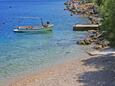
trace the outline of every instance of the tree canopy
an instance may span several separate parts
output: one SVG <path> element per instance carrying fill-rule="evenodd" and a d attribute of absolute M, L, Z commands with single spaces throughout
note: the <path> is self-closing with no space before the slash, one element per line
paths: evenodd
<path fill-rule="evenodd" d="M 101 29 L 106 31 L 107 32 L 106 35 L 107 33 L 106 37 L 110 42 L 111 46 L 115 47 L 115 0 L 91 0 L 93 1 L 89 0 L 92 2 L 92 1 L 96 3 L 98 5 L 103 18 L 102 25 Z"/>

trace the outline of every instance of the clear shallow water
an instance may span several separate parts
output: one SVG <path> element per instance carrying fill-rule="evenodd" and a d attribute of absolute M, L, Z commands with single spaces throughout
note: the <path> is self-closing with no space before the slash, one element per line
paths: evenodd
<path fill-rule="evenodd" d="M 57 64 L 64 61 L 64 60 L 73 59 L 79 57 L 84 57 L 85 53 L 84 52 L 80 46 L 76 45 L 76 40 L 78 40 L 84 37 L 86 33 L 84 32 L 73 32 L 72 29 L 72 25 L 76 23 L 87 23 L 88 20 L 86 18 L 82 18 L 78 16 L 75 16 L 71 17 L 69 13 L 63 10 L 64 8 L 64 4 L 63 6 L 64 1 L 60 1 L 56 2 L 57 1 L 49 2 L 45 2 L 39 1 L 41 2 L 0 2 L 0 82 L 1 86 L 8 79 L 16 77 L 20 74 L 21 74 L 38 71 L 46 67 L 48 67 L 52 65 Z M 39 24 L 40 22 L 39 18 L 43 18 L 44 21 L 48 20 L 52 22 L 55 26 L 52 32 L 48 33 L 29 34 L 25 33 L 14 33 L 13 30 L 17 25 L 30 25 Z M 8 7 L 11 6 L 11 8 Z"/>

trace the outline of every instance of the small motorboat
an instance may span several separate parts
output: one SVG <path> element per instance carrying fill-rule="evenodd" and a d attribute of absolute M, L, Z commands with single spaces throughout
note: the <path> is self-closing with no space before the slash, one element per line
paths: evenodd
<path fill-rule="evenodd" d="M 33 26 L 18 26 L 12 31 L 16 32 L 20 32 L 18 33 L 25 32 L 43 32 L 52 31 L 52 29 L 54 25 L 52 24 L 50 24 L 46 26 L 37 26 L 39 25 Z"/>
<path fill-rule="evenodd" d="M 43 32 L 52 31 L 52 29 L 54 25 L 52 23 L 51 25 L 49 21 L 46 22 L 46 24 L 44 24 L 42 18 L 41 19 L 41 25 L 37 25 L 29 26 L 18 26 L 12 31 L 21 33 L 25 32 L 23 33 L 28 32 Z"/>

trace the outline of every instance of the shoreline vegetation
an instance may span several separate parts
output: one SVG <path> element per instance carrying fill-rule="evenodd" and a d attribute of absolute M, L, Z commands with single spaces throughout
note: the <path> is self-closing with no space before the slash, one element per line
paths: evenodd
<path fill-rule="evenodd" d="M 17 81 L 12 83 L 10 86 L 114 86 L 115 84 L 115 55 L 114 48 L 110 48 L 109 46 L 111 46 L 111 41 L 108 41 L 105 36 L 107 32 L 106 30 L 102 30 L 100 27 L 98 30 L 93 30 L 89 31 L 89 34 L 87 38 L 83 40 L 78 41 L 77 44 L 83 45 L 87 45 L 91 44 L 96 50 L 98 50 L 97 52 L 91 53 L 88 52 L 89 55 L 96 55 L 77 59 L 72 61 L 66 62 L 63 64 L 58 65 L 54 67 L 50 68 L 40 72 L 40 73 L 26 77 L 23 79 L 17 80 Z M 98 6 L 94 3 L 90 1 L 84 0 L 72 0 L 65 2 L 66 8 L 65 10 L 69 10 L 71 13 L 71 15 L 79 15 L 88 17 L 90 21 L 90 24 L 99 24 L 103 25 L 103 20 L 100 16 L 98 9 Z M 77 7 L 77 11 L 76 9 Z"/>

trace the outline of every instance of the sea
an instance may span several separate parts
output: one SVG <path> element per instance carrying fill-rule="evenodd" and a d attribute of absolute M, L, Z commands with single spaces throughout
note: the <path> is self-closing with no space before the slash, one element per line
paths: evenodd
<path fill-rule="evenodd" d="M 76 41 L 80 40 L 86 37 L 87 33 L 88 32 L 77 32 L 73 31 L 73 28 L 72 28 L 74 24 L 78 24 L 80 23 L 85 24 L 89 22 L 87 18 L 77 15 L 70 16 L 70 12 L 66 11 L 64 11 L 65 6 L 64 5 L 65 0 L 48 0 L 28 1 L 9 1 L 5 0 L 7 1 L 0 1 L 0 86 L 8 86 L 9 81 L 22 75 L 30 74 L 36 72 L 38 72 L 46 68 L 48 68 L 55 65 L 63 63 L 64 61 L 68 61 L 74 59 L 80 58 L 84 58 L 87 55 L 84 50 L 82 46 L 76 44 Z M 17 28 L 16 27 L 16 26 L 29 25 L 40 25 L 41 23 L 40 19 L 42 18 L 44 23 L 48 21 L 55 25 L 54 26 L 52 31 L 47 33 L 17 33 L 13 32 L 13 29 Z"/>

